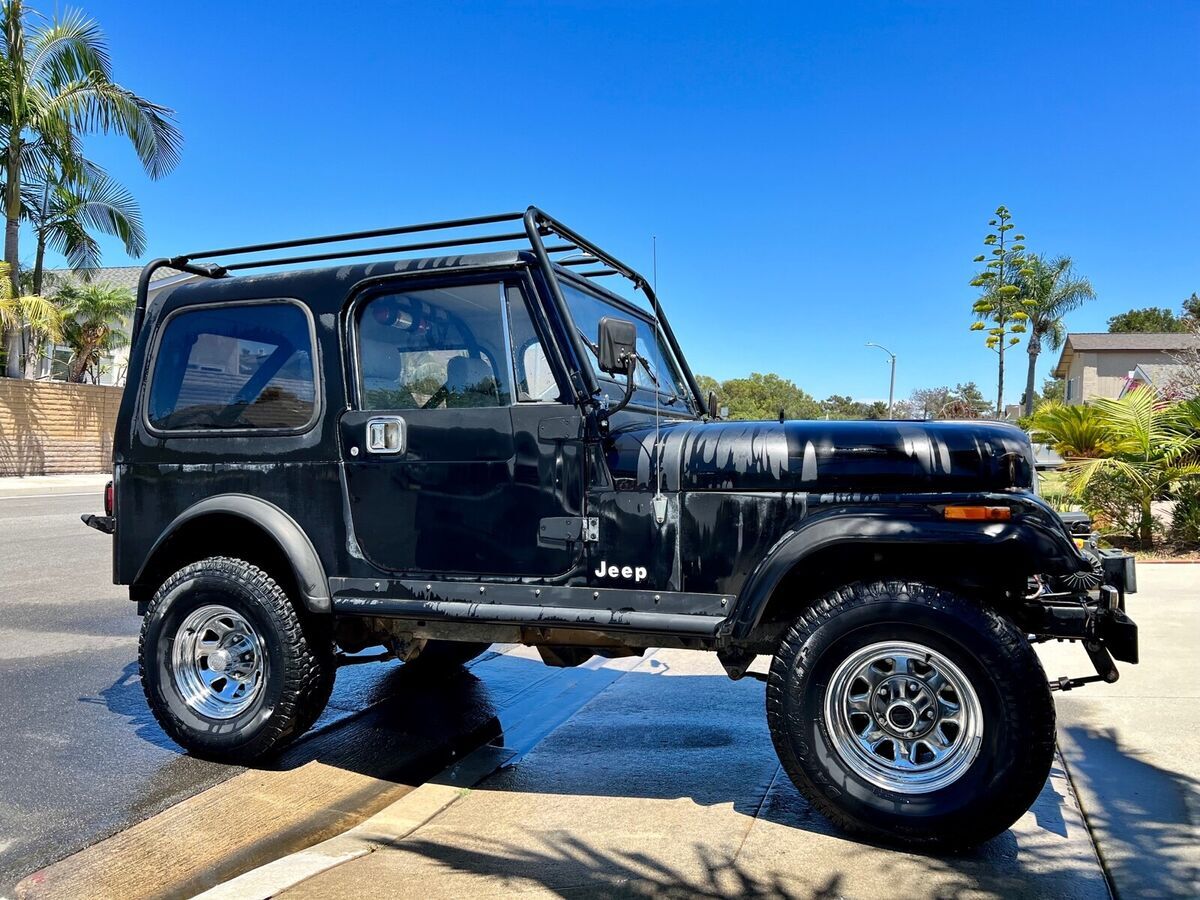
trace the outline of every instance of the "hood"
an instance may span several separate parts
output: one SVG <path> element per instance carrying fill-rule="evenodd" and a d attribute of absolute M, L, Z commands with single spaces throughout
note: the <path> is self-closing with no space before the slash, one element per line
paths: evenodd
<path fill-rule="evenodd" d="M 997 422 L 835 421 L 809 420 L 782 422 L 663 422 L 660 437 L 665 491 L 771 491 L 885 493 L 997 491 L 1033 488 L 1035 476 L 1030 444 L 1023 430 Z M 613 476 L 626 486 L 654 487 L 654 425 L 634 425 L 614 432 L 608 459 Z"/>

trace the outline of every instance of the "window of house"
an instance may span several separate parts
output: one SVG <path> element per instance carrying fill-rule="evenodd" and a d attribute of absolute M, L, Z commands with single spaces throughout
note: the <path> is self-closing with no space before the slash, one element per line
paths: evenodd
<path fill-rule="evenodd" d="M 505 316 L 506 288 L 502 282 L 491 281 L 416 289 L 373 296 L 358 308 L 358 347 L 363 408 L 369 410 L 467 408 L 507 406 L 512 400 L 512 372 Z"/>
<path fill-rule="evenodd" d="M 316 412 L 314 357 L 310 321 L 300 305 L 290 302 L 270 302 L 191 309 L 170 316 L 157 346 L 147 411 L 151 426 L 165 430 L 254 429 L 300 429 L 311 423 Z"/>

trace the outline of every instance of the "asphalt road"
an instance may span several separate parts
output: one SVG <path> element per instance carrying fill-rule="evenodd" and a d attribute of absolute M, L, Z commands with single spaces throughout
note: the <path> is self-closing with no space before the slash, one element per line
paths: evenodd
<path fill-rule="evenodd" d="M 99 493 L 76 496 L 0 498 L 0 892 L 5 897 L 18 879 L 235 774 L 239 769 L 186 757 L 161 731 L 147 710 L 137 673 L 136 650 L 139 621 L 124 589 L 111 584 L 110 538 L 81 525 L 79 514 L 99 511 Z M 333 700 L 318 729 L 396 693 L 399 664 L 350 666 L 339 672 Z"/>

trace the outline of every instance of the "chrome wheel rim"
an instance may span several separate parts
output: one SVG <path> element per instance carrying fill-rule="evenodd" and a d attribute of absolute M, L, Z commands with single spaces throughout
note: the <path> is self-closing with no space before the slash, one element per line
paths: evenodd
<path fill-rule="evenodd" d="M 860 648 L 836 668 L 826 693 L 825 712 L 835 750 L 849 768 L 871 784 L 897 793 L 920 794 L 939 790 L 958 780 L 970 767 L 979 753 L 984 725 L 980 701 L 970 681 L 954 663 L 940 653 L 916 643 L 889 641 Z"/>
<path fill-rule="evenodd" d="M 210 719 L 229 719 L 244 711 L 255 701 L 263 686 L 265 657 L 262 640 L 248 621 L 239 613 L 223 605 L 205 605 L 188 615 L 177 629 L 171 652 L 171 676 L 179 694 L 190 709 Z"/>

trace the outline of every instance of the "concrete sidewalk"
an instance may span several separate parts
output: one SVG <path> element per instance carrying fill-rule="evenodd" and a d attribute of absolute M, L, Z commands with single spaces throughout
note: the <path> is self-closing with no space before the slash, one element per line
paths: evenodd
<path fill-rule="evenodd" d="M 95 493 L 100 500 L 105 483 L 113 478 L 111 473 L 81 473 L 73 474 L 34 476 L 10 476 L 0 477 L 0 499 L 16 497 L 28 497 Z"/>
<path fill-rule="evenodd" d="M 1138 568 L 1139 593 L 1128 598 L 1128 613 L 1138 623 L 1141 660 L 1139 665 L 1117 664 L 1122 677 L 1115 685 L 1096 685 L 1057 696 L 1059 746 L 1116 892 L 1123 897 L 1200 897 L 1200 756 L 1197 752 L 1200 711 L 1200 564 L 1142 564 Z M 1049 676 L 1092 674 L 1079 646 L 1047 644 L 1039 648 Z"/>
<path fill-rule="evenodd" d="M 845 839 L 807 805 L 781 770 L 766 729 L 761 682 L 729 682 L 711 654 L 660 650 L 618 679 L 532 749 L 489 747 L 435 783 L 424 786 L 350 833 L 212 891 L 210 898 L 281 895 L 291 897 L 395 896 L 478 897 L 524 893 L 548 895 L 785 896 L 935 896 L 984 895 L 1107 898 L 1110 892 L 1061 763 L 1057 766 L 1036 805 L 1011 831 L 969 854 L 951 857 L 910 854 Z M 472 765 L 487 771 L 499 762 L 508 765 L 470 789 Z"/>

